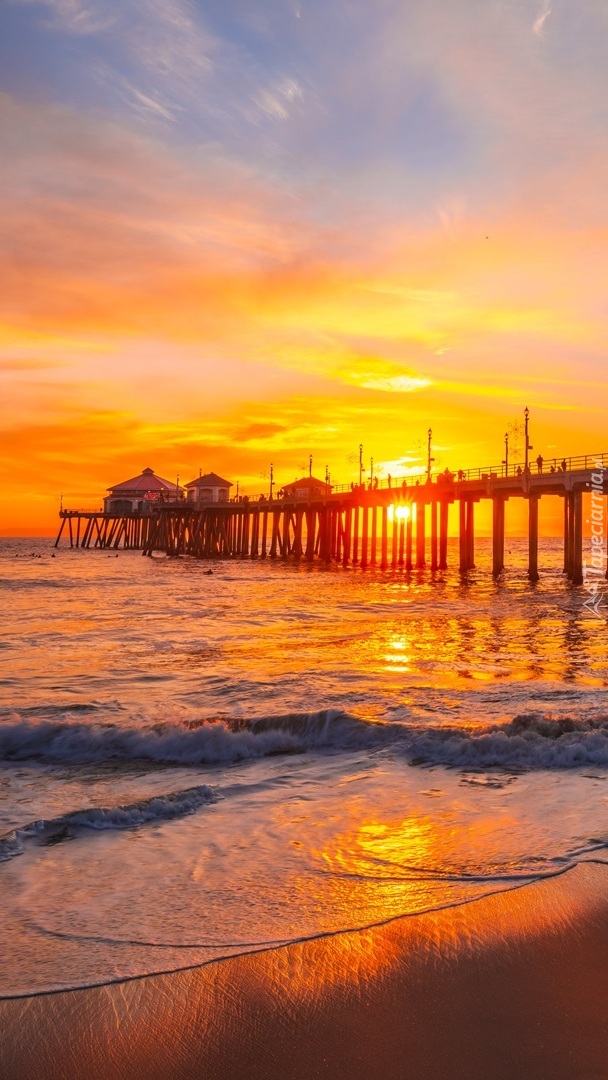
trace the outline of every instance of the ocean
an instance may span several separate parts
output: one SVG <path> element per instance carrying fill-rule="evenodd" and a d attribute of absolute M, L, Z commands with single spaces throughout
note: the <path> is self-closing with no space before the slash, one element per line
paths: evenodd
<path fill-rule="evenodd" d="M 608 660 L 606 621 L 584 607 L 585 593 L 563 579 L 559 541 L 541 542 L 539 583 L 527 583 L 525 541 L 508 540 L 504 577 L 491 580 L 489 541 L 478 541 L 476 570 L 461 578 L 452 540 L 447 573 L 364 570 L 264 560 L 212 562 L 52 547 L 52 540 L 0 540 L 0 877 L 2 881 L 0 995 L 8 998 L 111 983 L 386 922 L 399 916 L 444 908 L 562 874 L 580 862 L 604 862 L 608 843 Z"/>

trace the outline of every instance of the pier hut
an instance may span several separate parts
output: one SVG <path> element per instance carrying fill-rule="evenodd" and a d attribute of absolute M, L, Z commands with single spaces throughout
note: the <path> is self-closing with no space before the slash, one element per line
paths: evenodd
<path fill-rule="evenodd" d="M 171 501 L 182 498 L 182 490 L 176 483 L 172 483 L 156 475 L 151 467 L 147 467 L 137 476 L 113 486 L 108 489 L 109 494 L 104 500 L 104 513 L 109 514 L 142 513 L 149 509 L 151 503 Z"/>
<path fill-rule="evenodd" d="M 197 505 L 213 503 L 223 503 L 229 501 L 230 488 L 234 485 L 230 481 L 223 479 L 214 472 L 210 472 L 199 476 L 185 485 L 188 505 Z"/>
<path fill-rule="evenodd" d="M 283 485 L 284 498 L 289 498 L 311 500 L 325 497 L 331 494 L 332 489 L 331 485 L 312 476 L 312 474 Z"/>

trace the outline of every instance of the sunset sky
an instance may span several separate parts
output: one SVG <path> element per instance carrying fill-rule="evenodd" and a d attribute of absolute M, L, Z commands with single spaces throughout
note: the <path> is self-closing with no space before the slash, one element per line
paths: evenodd
<path fill-rule="evenodd" d="M 169 0 L 5 0 L 0 16 L 0 256 L 1 532 L 7 535 L 56 531 L 60 494 L 66 506 L 99 506 L 105 489 L 151 466 L 163 477 L 185 481 L 213 469 L 252 494 L 264 490 L 271 460 L 279 483 L 295 478 L 313 453 L 314 472 L 345 483 L 357 478 L 358 443 L 386 476 L 422 466 L 428 426 L 432 426 L 437 465 L 455 469 L 501 462 L 504 435 L 530 407 L 532 443 L 545 457 L 608 450 L 604 419 L 608 398 L 608 4 L 603 0 Z"/>

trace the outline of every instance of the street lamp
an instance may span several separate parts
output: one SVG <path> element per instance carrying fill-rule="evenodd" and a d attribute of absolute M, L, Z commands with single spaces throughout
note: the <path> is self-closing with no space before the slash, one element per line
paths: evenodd
<path fill-rule="evenodd" d="M 430 483 L 431 481 L 432 464 L 435 459 L 431 455 L 431 451 L 432 429 L 429 427 L 427 435 L 427 482 Z"/>
<path fill-rule="evenodd" d="M 325 481 L 326 485 L 330 485 L 330 476 L 329 467 L 330 466 L 326 465 L 325 472 Z"/>
<path fill-rule="evenodd" d="M 363 481 L 362 480 L 364 468 L 363 465 L 363 444 L 359 444 L 359 486 L 361 487 Z"/>
<path fill-rule="evenodd" d="M 508 476 L 509 452 L 509 436 L 508 432 L 504 435 L 505 449 L 505 455 L 504 459 L 505 471 L 505 476 Z"/>
<path fill-rule="evenodd" d="M 370 459 L 370 471 L 369 475 L 370 475 L 369 483 L 371 488 L 373 488 L 374 472 L 374 460 L 372 456 Z"/>
<path fill-rule="evenodd" d="M 312 476 L 312 470 L 313 456 L 311 453 L 309 456 L 309 478 L 313 477 Z"/>
<path fill-rule="evenodd" d="M 528 475 L 529 471 L 529 451 L 533 450 L 533 446 L 529 441 L 529 410 L 527 407 L 524 409 L 525 427 L 525 474 Z"/>
<path fill-rule="evenodd" d="M 269 498 L 272 502 L 273 495 L 274 477 L 273 464 L 271 461 L 270 466 L 270 475 L 269 473 L 270 485 Z"/>

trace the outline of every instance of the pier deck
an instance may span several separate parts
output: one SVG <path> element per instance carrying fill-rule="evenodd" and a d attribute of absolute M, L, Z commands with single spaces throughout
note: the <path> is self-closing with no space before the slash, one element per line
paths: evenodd
<path fill-rule="evenodd" d="M 598 530 L 590 519 L 591 530 L 603 541 L 593 550 L 605 561 L 606 506 L 603 498 L 608 492 L 608 453 L 568 459 L 566 470 L 533 473 L 513 470 L 513 475 L 500 475 L 499 469 L 473 470 L 460 474 L 460 479 L 442 473 L 432 480 L 386 482 L 371 489 L 360 486 L 335 489 L 329 495 L 307 499 L 293 497 L 197 504 L 186 501 L 151 505 L 148 513 L 108 514 L 92 511 L 62 510 L 57 546 L 67 525 L 70 546 L 139 549 L 147 556 L 160 551 L 172 556 L 187 555 L 198 558 L 296 558 L 348 565 L 388 567 L 446 569 L 450 507 L 458 502 L 459 567 L 464 573 L 475 566 L 475 504 L 487 499 L 492 503 L 492 569 L 495 576 L 504 570 L 505 504 L 510 499 L 524 499 L 528 505 L 529 578 L 538 580 L 538 510 L 541 497 L 552 496 L 563 499 L 564 572 L 573 583 L 583 582 L 583 494 L 592 493 L 591 519 L 597 512 Z"/>

